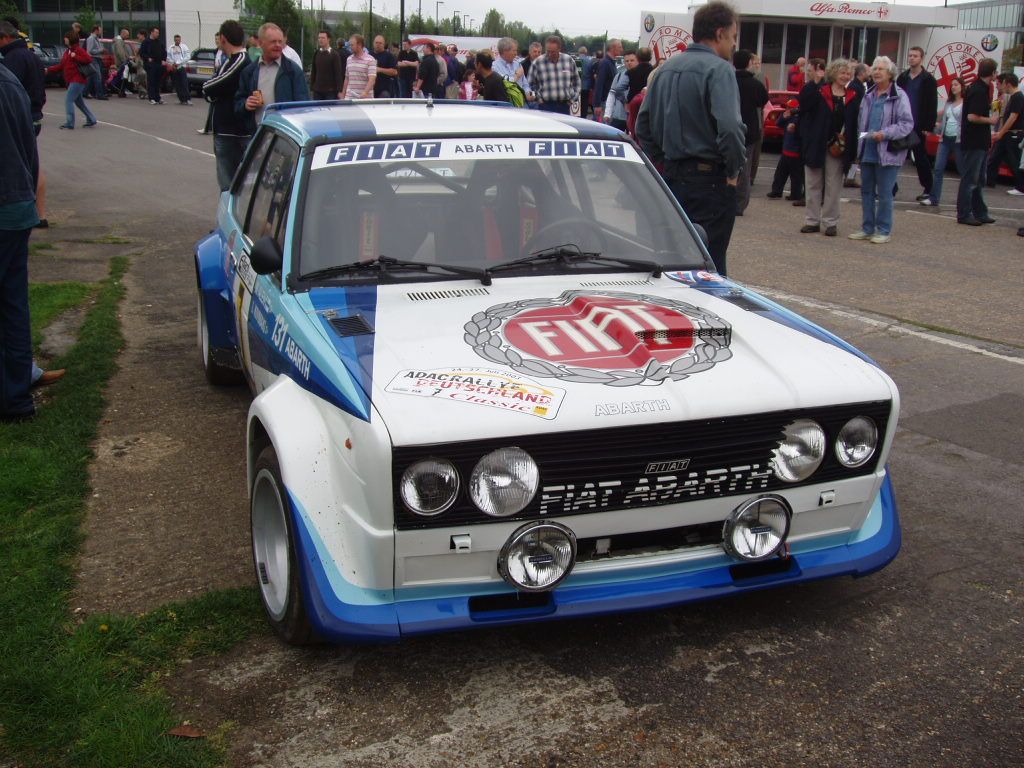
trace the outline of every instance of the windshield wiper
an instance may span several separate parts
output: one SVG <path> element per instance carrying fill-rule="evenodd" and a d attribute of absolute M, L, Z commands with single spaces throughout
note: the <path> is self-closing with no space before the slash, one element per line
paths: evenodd
<path fill-rule="evenodd" d="M 621 265 L 644 271 L 651 272 L 653 277 L 660 277 L 664 267 L 654 262 L 609 256 L 605 256 L 598 252 L 584 252 L 578 246 L 571 244 L 563 244 L 533 252 L 528 256 L 493 266 L 486 269 L 487 274 L 514 269 L 524 266 L 546 262 L 558 262 L 566 266 L 584 262 L 601 262 Z"/>
<path fill-rule="evenodd" d="M 416 269 L 426 271 L 438 269 L 454 274 L 479 279 L 483 285 L 488 286 L 492 283 L 491 277 L 486 270 L 436 263 L 430 263 L 402 260 L 382 255 L 375 258 L 343 265 L 337 265 L 317 270 L 300 275 L 299 280 L 304 281 L 312 281 L 334 277 L 362 270 L 375 270 L 383 277 L 387 276 L 391 270 Z"/>

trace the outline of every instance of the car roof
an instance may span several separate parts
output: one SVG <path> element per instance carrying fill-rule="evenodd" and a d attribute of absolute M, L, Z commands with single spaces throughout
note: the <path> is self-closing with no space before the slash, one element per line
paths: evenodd
<path fill-rule="evenodd" d="M 469 102 L 447 101 L 435 103 L 420 99 L 397 100 L 376 100 L 323 102 L 301 102 L 271 105 L 266 111 L 265 122 L 269 125 L 278 125 L 297 136 L 303 144 L 396 137 L 468 136 L 557 136 L 621 141 L 623 134 L 610 126 L 588 120 L 487 102 Z"/>

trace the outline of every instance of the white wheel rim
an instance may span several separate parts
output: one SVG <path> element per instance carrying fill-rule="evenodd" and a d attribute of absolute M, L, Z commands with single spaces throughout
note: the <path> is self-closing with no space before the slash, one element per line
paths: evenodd
<path fill-rule="evenodd" d="M 197 296 L 197 333 L 198 337 L 197 341 L 202 355 L 202 360 L 204 368 L 208 366 L 209 352 L 209 334 L 202 295 L 200 292 Z"/>
<path fill-rule="evenodd" d="M 287 608 L 290 572 L 288 531 L 285 506 L 275 479 L 269 470 L 263 468 L 258 474 L 253 484 L 251 508 L 252 520 L 252 541 L 258 582 L 267 611 L 275 621 L 280 621 L 285 615 Z"/>

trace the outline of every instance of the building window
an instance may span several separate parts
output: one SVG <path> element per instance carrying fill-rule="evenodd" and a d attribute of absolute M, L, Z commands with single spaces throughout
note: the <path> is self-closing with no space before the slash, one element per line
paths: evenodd
<path fill-rule="evenodd" d="M 862 60 L 868 62 L 873 62 L 878 54 L 879 32 L 879 28 L 868 28 L 866 31 L 866 39 L 864 49 L 864 55 Z"/>
<path fill-rule="evenodd" d="M 775 23 L 765 23 L 763 26 L 761 59 L 764 64 L 778 64 L 782 63 L 783 39 L 784 25 Z"/>
<path fill-rule="evenodd" d="M 785 54 L 783 59 L 783 63 L 790 64 L 794 62 L 799 58 L 805 56 L 806 50 L 807 29 L 806 25 L 788 24 L 786 30 Z"/>
<path fill-rule="evenodd" d="M 826 26 L 812 26 L 810 29 L 810 39 L 808 53 L 808 58 L 819 58 L 827 60 L 831 58 L 829 54 L 829 48 L 830 28 Z"/>
<path fill-rule="evenodd" d="M 758 49 L 760 26 L 759 22 L 753 21 L 741 21 L 740 28 L 739 47 L 756 53 Z"/>
<path fill-rule="evenodd" d="M 900 48 L 900 32 L 897 30 L 882 30 L 880 34 L 878 50 L 880 56 L 886 56 L 895 62 L 898 60 Z"/>

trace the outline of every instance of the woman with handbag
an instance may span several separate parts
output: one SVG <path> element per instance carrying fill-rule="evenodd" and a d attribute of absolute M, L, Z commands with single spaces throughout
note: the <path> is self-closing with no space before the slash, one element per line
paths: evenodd
<path fill-rule="evenodd" d="M 825 236 L 836 237 L 840 197 L 843 186 L 844 172 L 852 160 L 852 147 L 854 143 L 859 96 L 855 90 L 848 87 L 853 75 L 853 69 L 849 61 L 837 58 L 827 66 L 823 85 L 808 83 L 801 92 L 799 99 L 799 132 L 805 172 L 806 216 L 800 233 L 815 233 L 824 230 Z"/>
<path fill-rule="evenodd" d="M 893 195 L 899 169 L 904 164 L 908 150 L 919 142 L 914 129 L 914 120 L 908 96 L 904 90 L 895 85 L 896 67 L 889 57 L 879 56 L 872 63 L 872 78 L 876 87 L 865 95 L 858 118 L 859 134 L 858 154 L 862 178 L 861 190 L 863 221 L 861 230 L 848 236 L 853 240 L 869 240 L 877 245 L 890 242 L 893 222 Z"/>
<path fill-rule="evenodd" d="M 62 72 L 67 86 L 65 105 L 67 118 L 65 122 L 58 127 L 62 129 L 74 129 L 75 117 L 74 107 L 78 107 L 86 117 L 85 128 L 97 125 L 97 119 L 85 103 L 83 96 L 91 73 L 93 59 L 79 44 L 79 37 L 76 31 L 70 30 L 64 38 L 66 49 L 60 62 L 48 68 L 48 72 Z"/>

